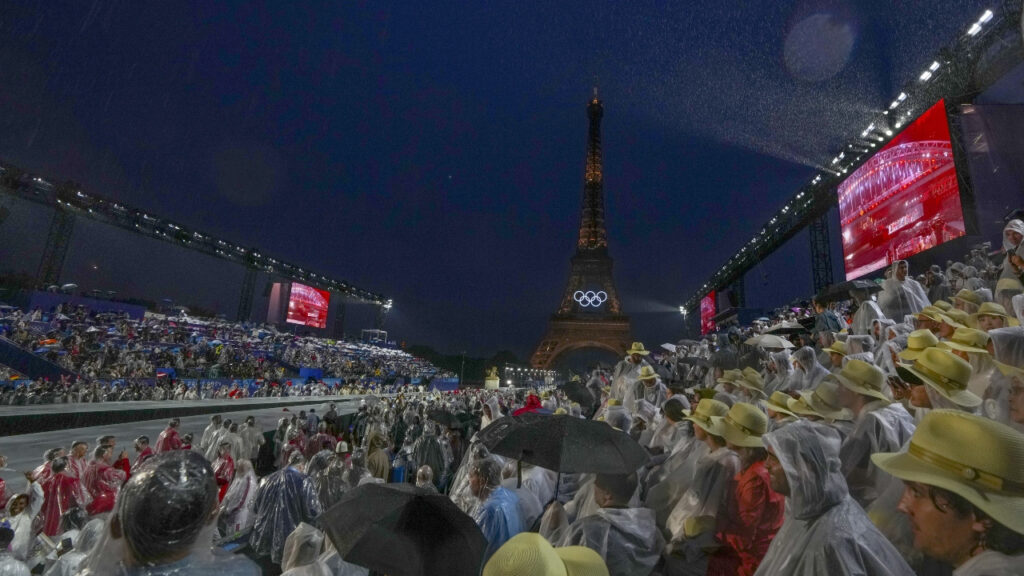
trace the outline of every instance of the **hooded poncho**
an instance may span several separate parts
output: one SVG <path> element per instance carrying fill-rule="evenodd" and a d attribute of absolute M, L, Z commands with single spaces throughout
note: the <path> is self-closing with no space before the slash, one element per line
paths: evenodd
<path fill-rule="evenodd" d="M 790 488 L 787 498 L 787 515 L 782 527 L 773 540 L 756 573 L 760 576 L 841 576 L 869 574 L 873 576 L 913 576 L 913 572 L 897 551 L 873 525 L 859 505 L 849 496 L 845 480 L 840 470 L 838 453 L 840 444 L 838 432 L 826 426 L 808 421 L 800 421 L 764 435 L 764 442 L 774 453 L 783 469 Z"/>

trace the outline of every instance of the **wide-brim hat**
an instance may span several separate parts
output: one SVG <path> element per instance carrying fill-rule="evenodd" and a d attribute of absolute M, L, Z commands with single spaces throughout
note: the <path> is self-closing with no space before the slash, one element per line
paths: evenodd
<path fill-rule="evenodd" d="M 931 304 L 936 307 L 945 312 L 953 308 L 952 304 L 944 300 L 937 300 Z"/>
<path fill-rule="evenodd" d="M 835 353 L 845 357 L 848 354 L 847 349 L 847 345 L 845 341 L 836 340 L 830 345 L 822 350 L 829 353 Z"/>
<path fill-rule="evenodd" d="M 989 339 L 988 334 L 980 330 L 965 327 L 956 329 L 950 340 L 940 342 L 937 346 L 942 349 L 951 350 L 957 350 L 970 353 L 984 354 L 988 355 L 989 353 L 986 347 Z"/>
<path fill-rule="evenodd" d="M 1024 534 L 1024 436 L 1009 426 L 985 418 L 954 410 L 935 410 L 925 415 L 912 436 L 907 451 L 895 453 L 877 453 L 871 456 L 875 465 L 892 475 L 905 481 L 915 482 L 948 490 L 962 497 L 997 522 L 1019 534 Z"/>
<path fill-rule="evenodd" d="M 840 372 L 828 375 L 825 379 L 832 379 L 852 391 L 887 402 L 891 401 L 884 393 L 882 388 L 885 384 L 884 373 L 878 368 L 860 359 L 849 359 Z"/>
<path fill-rule="evenodd" d="M 983 302 L 981 298 L 978 294 L 971 290 L 965 288 L 960 290 L 953 298 L 963 300 L 967 302 L 975 305 L 980 306 Z"/>
<path fill-rule="evenodd" d="M 722 377 L 715 379 L 719 383 L 730 383 L 735 384 L 738 379 L 742 378 L 743 374 L 741 370 L 737 369 L 729 369 L 724 371 Z"/>
<path fill-rule="evenodd" d="M 637 379 L 641 381 L 648 380 L 652 380 L 658 378 L 657 372 L 650 366 L 644 365 L 641 369 Z"/>
<path fill-rule="evenodd" d="M 997 294 L 1004 291 L 1017 292 L 1024 292 L 1024 284 L 1019 280 L 1015 278 L 1002 278 L 997 281 L 995 292 Z"/>
<path fill-rule="evenodd" d="M 938 345 L 939 341 L 937 337 L 930 330 L 924 329 L 912 331 L 908 336 L 907 341 L 907 348 L 901 351 L 897 355 L 902 359 L 908 361 L 913 361 L 926 349 Z"/>
<path fill-rule="evenodd" d="M 822 382 L 812 391 L 804 391 L 800 393 L 800 398 L 792 400 L 789 404 L 790 408 L 803 415 L 815 415 L 826 420 L 841 421 L 852 421 L 856 418 L 853 411 L 840 405 L 838 399 L 838 382 Z"/>
<path fill-rule="evenodd" d="M 951 326 L 955 329 L 963 328 L 968 326 L 970 322 L 969 315 L 963 313 L 965 317 L 961 317 L 948 311 L 939 315 L 939 321 L 940 321 Z"/>
<path fill-rule="evenodd" d="M 767 431 L 768 420 L 766 415 L 756 407 L 748 403 L 738 402 L 732 406 L 724 417 L 713 417 L 714 425 L 722 432 L 718 435 L 723 437 L 731 444 L 742 447 L 763 447 L 762 435 Z"/>
<path fill-rule="evenodd" d="M 534 575 L 581 576 L 597 575 L 606 576 L 610 573 L 601 555 L 589 548 L 581 546 L 554 547 L 544 538 L 535 532 L 522 532 L 506 541 L 488 560 L 482 572 L 482 576 L 530 576 Z"/>
<path fill-rule="evenodd" d="M 1019 367 L 1008 365 L 998 361 L 993 360 L 994 363 L 999 371 L 1006 377 L 1019 379 L 1024 382 L 1024 367 Z"/>
<path fill-rule="evenodd" d="M 1018 326 L 1019 324 L 1016 318 L 1010 316 L 1003 305 L 995 302 L 983 302 L 976 313 L 970 315 L 971 320 L 977 323 L 978 318 L 983 315 L 990 316 L 995 316 L 1003 318 L 1007 326 Z"/>
<path fill-rule="evenodd" d="M 714 425 L 713 418 L 725 416 L 729 410 L 729 406 L 720 401 L 704 397 L 685 419 L 700 427 L 711 434 L 721 436 L 721 428 Z"/>
<path fill-rule="evenodd" d="M 760 404 L 764 407 L 772 411 L 789 415 L 794 417 L 798 416 L 789 406 L 788 402 L 794 399 L 783 392 L 777 391 L 771 394 L 768 398 L 760 401 Z"/>
<path fill-rule="evenodd" d="M 982 399 L 966 389 L 972 373 L 972 367 L 968 362 L 946 350 L 938 348 L 929 348 L 923 352 L 913 364 L 899 363 L 896 367 L 900 377 L 909 382 L 928 385 L 944 397 L 958 405 L 970 408 L 977 407 L 982 403 Z"/>
<path fill-rule="evenodd" d="M 631 348 L 626 351 L 627 355 L 631 355 L 635 354 L 647 356 L 650 352 L 646 350 L 642 342 L 633 342 Z"/>
<path fill-rule="evenodd" d="M 936 322 L 940 322 L 943 320 L 941 318 L 942 310 L 937 307 L 933 306 L 927 306 L 915 314 L 915 317 L 919 318 L 923 317 Z"/>

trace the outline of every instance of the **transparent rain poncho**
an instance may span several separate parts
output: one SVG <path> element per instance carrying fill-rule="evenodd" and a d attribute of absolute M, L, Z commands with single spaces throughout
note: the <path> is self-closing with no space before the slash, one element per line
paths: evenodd
<path fill-rule="evenodd" d="M 57 558 L 54 564 L 45 572 L 45 576 L 74 576 L 89 553 L 100 541 L 106 526 L 105 522 L 100 519 L 92 519 L 86 525 L 73 539 L 73 549 Z M 0 576 L 5 574 L 0 570 Z"/>
<path fill-rule="evenodd" d="M 489 557 L 509 539 L 524 530 L 519 510 L 518 498 L 515 493 L 502 487 L 500 468 L 496 462 L 484 460 L 472 468 L 480 478 L 484 488 L 490 491 L 486 498 L 474 509 L 472 516 L 488 543 L 485 559 Z"/>
<path fill-rule="evenodd" d="M 671 512 L 666 522 L 666 529 L 671 535 L 673 540 L 679 541 L 709 535 L 714 536 L 713 526 L 706 525 L 709 521 L 713 522 L 727 502 L 730 492 L 732 479 L 739 473 L 741 466 L 739 458 L 736 453 L 725 447 L 720 447 L 704 456 L 698 461 L 692 482 Z"/>
<path fill-rule="evenodd" d="M 793 367 L 790 354 L 788 350 L 782 350 L 784 351 L 774 352 L 769 355 L 769 362 L 773 369 L 769 374 L 765 381 L 764 391 L 767 396 L 776 391 L 781 391 L 786 392 L 793 389 L 796 389 L 799 384 L 799 377 L 802 373 L 797 373 Z"/>
<path fill-rule="evenodd" d="M 258 489 L 259 481 L 253 470 L 251 462 L 243 459 L 238 462 L 234 477 L 221 503 L 218 521 L 222 537 L 228 537 L 240 533 L 252 527 L 255 520 L 253 510 L 256 493 Z"/>
<path fill-rule="evenodd" d="M 114 512 L 120 526 L 120 536 L 115 536 L 108 526 L 101 541 L 85 561 L 81 576 L 129 575 L 134 576 L 183 576 L 188 575 L 255 576 L 260 573 L 259 567 L 246 558 L 215 550 L 211 546 L 216 529 L 215 514 L 217 503 L 217 490 L 212 467 L 198 452 L 177 450 L 159 454 L 147 460 L 125 485 L 118 497 Z"/>
<path fill-rule="evenodd" d="M 843 473 L 847 480 L 849 492 L 859 504 L 867 508 L 885 491 L 888 485 L 897 479 L 879 470 L 870 459 L 870 455 L 879 452 L 898 452 L 909 440 L 915 428 L 912 417 L 901 404 L 877 400 L 867 404 L 857 418 L 853 431 L 843 441 L 840 451 Z"/>
<path fill-rule="evenodd" d="M 299 524 L 291 534 L 287 537 L 281 564 L 282 576 L 330 576 L 330 571 L 318 561 L 324 541 L 324 535 L 321 531 L 304 522 Z"/>
<path fill-rule="evenodd" d="M 671 454 L 660 467 L 654 469 L 647 479 L 648 487 L 644 504 L 655 512 L 658 526 L 664 529 L 670 514 L 692 483 L 699 461 L 709 453 L 707 445 L 702 441 L 696 439 L 691 432 L 678 441 Z"/>
<path fill-rule="evenodd" d="M 819 363 L 813 348 L 806 346 L 796 350 L 793 354 L 793 359 L 799 363 L 800 367 L 796 369 L 794 374 L 799 376 L 798 384 L 788 391 L 814 390 L 829 373 L 828 369 L 820 363 Z"/>
<path fill-rule="evenodd" d="M 255 521 L 249 541 L 251 547 L 256 554 L 262 556 L 270 555 L 272 562 L 280 563 L 287 537 L 300 522 L 312 523 L 322 510 L 313 482 L 300 471 L 290 466 L 264 478 L 259 487 L 254 504 Z"/>
<path fill-rule="evenodd" d="M 647 508 L 599 508 L 596 513 L 578 519 L 572 523 L 556 546 L 585 546 L 599 553 L 605 561 L 611 575 L 616 576 L 648 575 L 658 562 L 665 542 L 656 524 L 654 512 Z"/>
<path fill-rule="evenodd" d="M 840 438 L 836 431 L 819 423 L 800 421 L 764 435 L 764 442 L 776 454 L 791 489 L 787 499 L 787 516 L 756 572 L 756 576 L 848 576 L 861 575 L 884 576 L 913 576 L 913 572 L 898 552 L 874 526 L 859 505 L 849 496 L 839 461 Z"/>
<path fill-rule="evenodd" d="M 24 563 L 16 559 L 9 553 L 5 551 L 0 551 L 0 576 L 29 576 L 30 572 Z"/>

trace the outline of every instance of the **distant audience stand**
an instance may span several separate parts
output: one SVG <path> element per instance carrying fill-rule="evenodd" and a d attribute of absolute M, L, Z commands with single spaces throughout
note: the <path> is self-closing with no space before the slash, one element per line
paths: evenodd
<path fill-rule="evenodd" d="M 52 381 L 40 380 L 13 386 L 17 373 L 0 365 L 0 404 L 8 405 L 136 400 L 177 400 L 248 397 L 311 396 L 388 391 L 415 378 L 423 381 L 454 376 L 400 350 L 365 343 L 298 336 L 277 331 L 274 327 L 188 317 L 148 316 L 140 322 L 116 313 L 95 313 L 81 307 L 71 309 L 62 307 L 49 311 L 35 310 L 28 312 L 12 308 L 0 310 L 0 334 L 25 349 L 81 376 L 76 380 Z M 294 372 L 300 367 L 321 370 L 321 377 L 341 380 L 330 387 L 318 379 L 301 378 Z M 244 386 L 241 382 L 215 387 L 210 379 L 257 380 L 256 386 Z M 174 375 L 161 376 L 157 370 L 170 368 Z"/>

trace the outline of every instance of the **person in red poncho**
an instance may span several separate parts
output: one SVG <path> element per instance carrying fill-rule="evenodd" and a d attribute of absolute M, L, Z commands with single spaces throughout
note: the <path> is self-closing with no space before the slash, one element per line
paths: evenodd
<path fill-rule="evenodd" d="M 733 490 L 726 509 L 719 519 L 717 538 L 724 546 L 711 556 L 707 572 L 708 576 L 753 576 L 783 522 L 785 497 L 772 490 L 765 462 L 767 455 L 761 437 L 767 431 L 768 419 L 757 407 L 745 403 L 736 403 L 720 421 L 722 434 L 729 448 L 740 457 L 741 471 L 734 477 Z"/>
<path fill-rule="evenodd" d="M 94 450 L 94 458 L 87 468 L 85 473 L 86 485 L 93 500 L 87 507 L 87 511 L 91 515 L 112 511 L 116 495 L 127 478 L 127 474 L 121 469 L 111 466 L 113 446 L 101 445 Z"/>
<path fill-rule="evenodd" d="M 159 453 L 172 450 L 177 450 L 182 448 L 182 443 L 178 431 L 181 421 L 177 418 L 172 418 L 168 423 L 167 427 L 163 430 L 159 436 L 155 446 L 155 452 Z"/>
<path fill-rule="evenodd" d="M 513 412 L 513 416 L 518 416 L 527 413 L 535 413 L 542 409 L 542 406 L 540 398 L 533 394 L 529 394 L 526 399 L 525 405 L 521 408 Z"/>
<path fill-rule="evenodd" d="M 43 523 L 43 532 L 48 536 L 52 537 L 62 533 L 60 524 L 62 515 L 73 507 L 80 506 L 85 503 L 85 498 L 81 491 L 80 485 L 77 479 L 69 473 L 68 462 L 67 458 L 62 457 L 51 461 L 51 475 L 42 485 L 44 499 L 40 513 Z"/>
<path fill-rule="evenodd" d="M 221 442 L 218 448 L 218 456 L 213 464 L 215 479 L 218 486 L 218 501 L 222 501 L 233 479 L 235 467 L 234 462 L 231 456 L 231 450 L 232 446 L 230 442 Z"/>
<path fill-rule="evenodd" d="M 138 454 L 130 469 L 129 476 L 136 473 L 141 465 L 155 454 L 149 444 L 149 440 L 148 436 L 142 435 L 135 439 L 134 444 L 134 448 Z"/>

